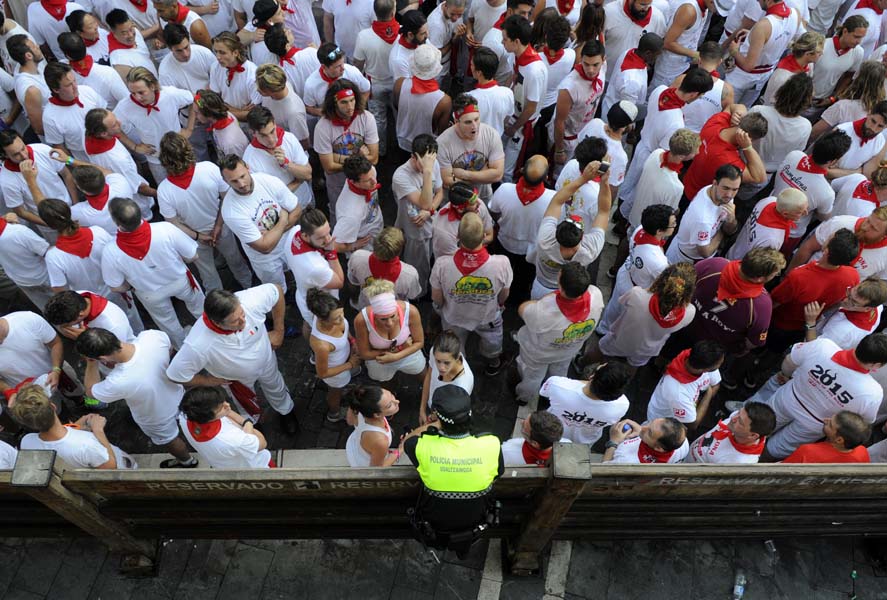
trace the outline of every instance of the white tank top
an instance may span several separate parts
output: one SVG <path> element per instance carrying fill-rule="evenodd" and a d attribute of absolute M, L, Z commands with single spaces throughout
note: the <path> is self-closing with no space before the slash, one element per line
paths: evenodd
<path fill-rule="evenodd" d="M 397 117 L 396 125 L 399 146 L 407 152 L 411 152 L 412 142 L 419 134 L 433 134 L 433 121 L 434 111 L 438 103 L 444 96 L 444 92 L 440 90 L 423 94 L 411 94 L 412 78 L 408 78 L 402 83 L 398 100 Z"/>
<path fill-rule="evenodd" d="M 387 438 L 390 447 L 392 436 L 390 428 L 386 419 L 386 427 L 380 427 L 366 423 L 363 415 L 359 413 L 357 414 L 358 423 L 346 442 L 346 454 L 348 462 L 351 467 L 370 467 L 371 456 L 365 451 L 361 445 L 362 436 L 364 432 L 378 432 L 384 434 Z"/>
<path fill-rule="evenodd" d="M 446 385 L 455 385 L 463 389 L 470 395 L 472 394 L 474 382 L 474 376 L 469 364 L 464 354 L 460 354 L 463 367 L 462 372 L 454 380 L 447 382 L 441 380 L 439 371 L 434 356 L 434 350 L 433 346 L 429 356 L 429 365 L 431 369 L 431 373 L 428 398 L 428 410 L 432 409 L 432 402 L 435 390 Z"/>
<path fill-rule="evenodd" d="M 695 22 L 690 28 L 681 33 L 677 40 L 678 44 L 690 49 L 697 48 L 702 33 L 708 24 L 710 12 L 706 11 L 707 15 L 703 16 L 697 0 L 684 0 L 674 6 L 674 9 L 669 16 L 669 21 L 673 21 L 675 13 L 684 5 L 690 5 L 695 13 Z M 672 81 L 690 66 L 691 58 L 668 51 L 663 51 L 656 61 L 655 70 L 666 85 L 670 85 Z"/>
<path fill-rule="evenodd" d="M 349 325 L 347 319 L 345 322 L 345 329 L 342 337 L 333 337 L 318 330 L 316 326 L 317 318 L 311 328 L 311 335 L 323 341 L 330 343 L 334 348 L 328 358 L 328 367 L 331 368 L 341 366 L 349 359 L 350 355 Z"/>
<path fill-rule="evenodd" d="M 714 84 L 712 90 L 703 95 L 698 97 L 696 101 L 686 104 L 682 109 L 684 116 L 685 127 L 697 133 L 699 133 L 707 120 L 714 115 L 723 110 L 721 104 L 724 85 L 725 82 L 719 78 L 714 78 Z"/>
<path fill-rule="evenodd" d="M 751 74 L 762 75 L 768 75 L 773 71 L 785 52 L 791 40 L 795 38 L 799 25 L 798 12 L 791 8 L 791 14 L 784 19 L 773 15 L 766 15 L 765 17 L 771 24 L 771 34 L 762 49 L 755 67 L 751 70 Z M 750 40 L 746 37 L 741 46 L 740 51 L 743 55 L 747 55 Z"/>

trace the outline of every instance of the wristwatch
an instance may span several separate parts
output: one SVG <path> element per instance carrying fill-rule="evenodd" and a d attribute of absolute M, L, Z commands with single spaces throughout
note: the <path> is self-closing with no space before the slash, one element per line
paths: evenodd
<path fill-rule="evenodd" d="M 617 448 L 620 444 L 611 440 L 608 440 L 605 444 L 605 448 L 608 449 L 613 448 Z"/>

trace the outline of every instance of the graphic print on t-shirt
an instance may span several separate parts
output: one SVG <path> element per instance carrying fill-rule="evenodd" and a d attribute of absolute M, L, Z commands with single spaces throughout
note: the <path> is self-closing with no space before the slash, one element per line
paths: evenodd
<path fill-rule="evenodd" d="M 489 278 L 480 276 L 468 275 L 460 278 L 455 284 L 450 292 L 451 295 L 460 299 L 456 302 L 464 302 L 476 304 L 487 304 L 494 293 L 492 282 Z"/>
<path fill-rule="evenodd" d="M 452 163 L 452 168 L 459 168 L 474 171 L 479 171 L 486 167 L 487 161 L 486 155 L 479 151 L 474 149 L 461 153 Z"/>
<path fill-rule="evenodd" d="M 345 156 L 351 156 L 357 154 L 361 146 L 365 145 L 364 136 L 347 130 L 343 134 L 335 139 L 332 143 L 332 149 L 334 154 Z"/>
<path fill-rule="evenodd" d="M 563 332 L 561 337 L 554 340 L 554 344 L 564 344 L 568 345 L 591 334 L 594 330 L 596 325 L 596 321 L 594 318 L 570 324 Z"/>
<path fill-rule="evenodd" d="M 262 233 L 272 229 L 277 224 L 279 217 L 279 213 L 278 206 L 272 201 L 263 199 L 258 204 L 252 218 L 253 221 Z"/>

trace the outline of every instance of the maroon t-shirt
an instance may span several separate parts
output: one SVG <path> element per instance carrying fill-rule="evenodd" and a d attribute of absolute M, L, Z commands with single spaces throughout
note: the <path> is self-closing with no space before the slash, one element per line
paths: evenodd
<path fill-rule="evenodd" d="M 761 346 L 765 343 L 771 316 L 772 304 L 769 294 L 765 291 L 759 296 L 751 299 L 726 299 L 722 301 L 717 300 L 717 290 L 720 280 L 720 272 L 730 261 L 720 257 L 712 257 L 696 263 L 697 284 L 693 300 L 697 312 L 693 322 L 687 331 L 692 338 L 698 340 L 708 339 L 720 342 L 730 353 L 740 353 L 746 350 L 745 339 L 753 346 Z"/>

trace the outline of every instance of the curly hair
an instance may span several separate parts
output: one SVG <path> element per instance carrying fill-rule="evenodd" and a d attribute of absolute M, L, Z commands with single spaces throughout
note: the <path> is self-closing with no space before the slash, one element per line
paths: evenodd
<path fill-rule="evenodd" d="M 686 262 L 682 262 L 667 266 L 654 281 L 648 291 L 658 296 L 660 313 L 664 315 L 681 306 L 685 306 L 691 302 L 696 287 L 696 272 L 692 264 Z"/>
<path fill-rule="evenodd" d="M 196 163 L 196 158 L 193 148 L 188 140 L 178 132 L 168 131 L 162 138 L 160 144 L 159 160 L 168 173 L 172 175 L 178 175 L 187 171 L 190 167 Z"/>

